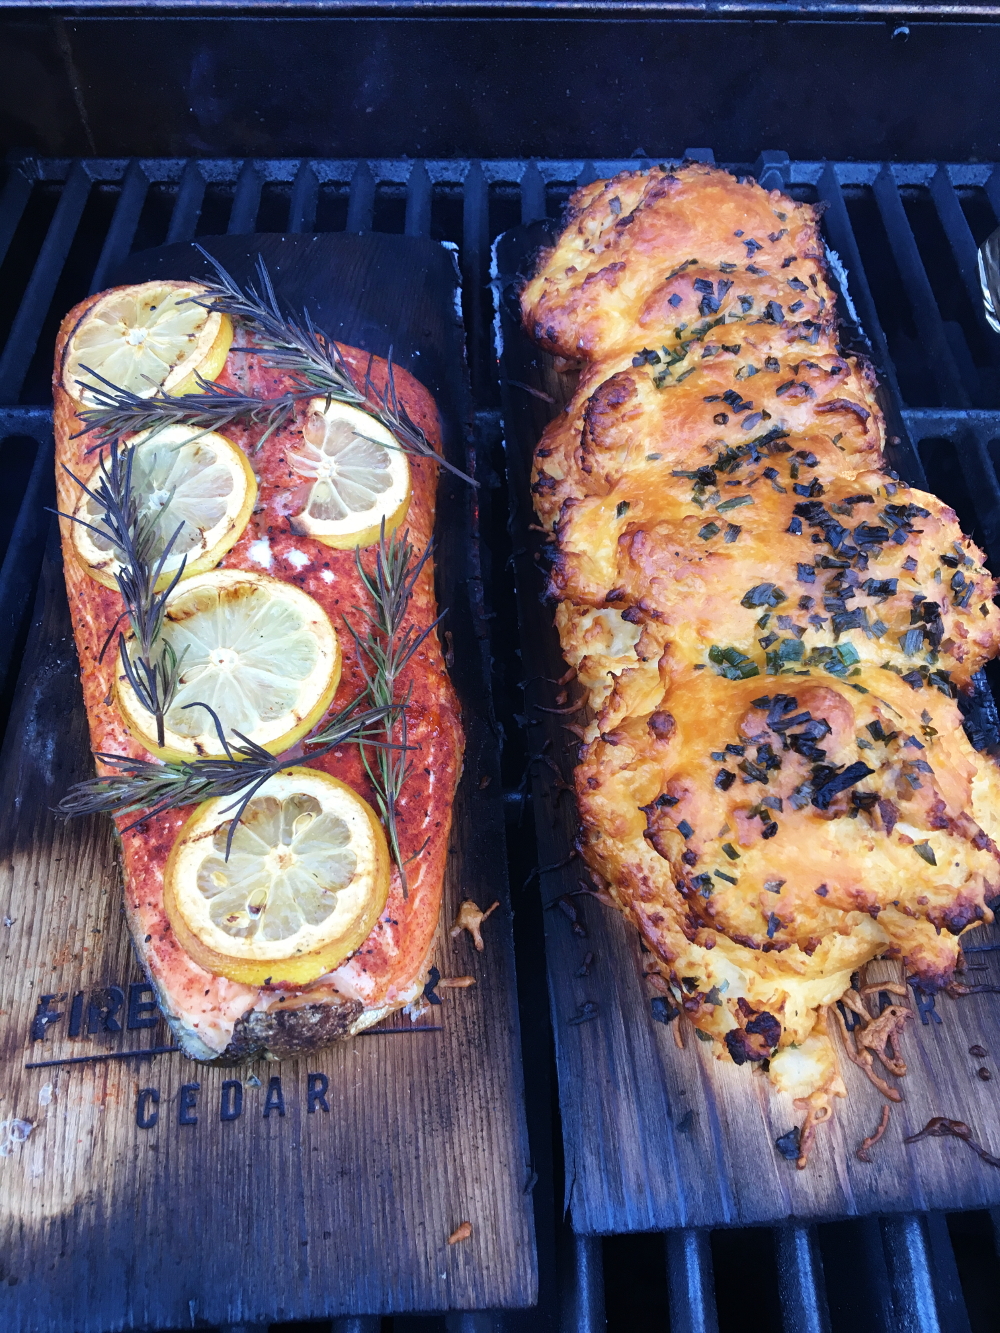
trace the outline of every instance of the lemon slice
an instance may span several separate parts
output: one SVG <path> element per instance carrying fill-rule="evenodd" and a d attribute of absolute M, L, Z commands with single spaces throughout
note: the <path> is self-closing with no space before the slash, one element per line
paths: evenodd
<path fill-rule="evenodd" d="M 378 540 L 383 520 L 388 535 L 405 519 L 411 497 L 410 469 L 407 457 L 389 430 L 373 417 L 347 405 L 320 398 L 312 399 L 303 429 L 303 445 L 286 453 L 288 463 L 303 481 L 295 493 L 302 508 L 290 520 L 293 531 L 314 537 L 329 546 L 342 549 L 369 545 Z"/>
<path fill-rule="evenodd" d="M 159 390 L 173 395 L 197 391 L 197 376 L 213 381 L 223 369 L 234 332 L 229 317 L 186 300 L 207 290 L 194 283 L 153 281 L 109 291 L 83 314 L 67 340 L 63 357 L 62 387 L 76 400 L 92 401 L 85 384 L 96 383 L 90 369 L 117 387 L 146 398 Z"/>
<path fill-rule="evenodd" d="M 210 714 L 203 708 L 184 708 L 196 702 L 206 704 L 217 713 L 228 741 L 237 731 L 275 754 L 287 749 L 315 726 L 330 706 L 341 675 L 341 652 L 336 632 L 322 607 L 298 587 L 263 575 L 235 569 L 217 569 L 182 582 L 168 597 L 160 642 L 170 646 L 179 661 L 179 685 L 165 717 L 164 746 L 157 746 L 155 718 L 140 703 L 123 671 L 116 678 L 115 691 L 121 713 L 132 734 L 151 752 L 173 761 L 225 754 Z"/>
<path fill-rule="evenodd" d="M 154 537 L 150 564 L 155 567 L 175 532 L 157 587 L 166 587 L 183 560 L 185 579 L 216 566 L 245 530 L 256 501 L 257 482 L 248 460 L 239 448 L 219 434 L 202 432 L 193 427 L 174 425 L 135 438 L 132 471 L 132 488 L 141 516 L 152 524 Z M 120 567 L 111 541 L 99 533 L 103 511 L 84 491 L 76 508 L 72 536 L 75 554 L 90 576 L 108 588 L 117 588 L 115 574 Z M 89 484 L 99 482 L 100 472 L 96 469 Z"/>
<path fill-rule="evenodd" d="M 370 934 L 387 900 L 391 870 L 385 836 L 372 808 L 348 786 L 326 773 L 306 767 L 288 768 L 266 782 L 248 804 L 235 831 L 228 861 L 225 857 L 234 798 L 211 799 L 198 807 L 182 828 L 168 858 L 164 881 L 164 905 L 179 945 L 208 971 L 248 984 L 308 983 L 339 965 Z"/>

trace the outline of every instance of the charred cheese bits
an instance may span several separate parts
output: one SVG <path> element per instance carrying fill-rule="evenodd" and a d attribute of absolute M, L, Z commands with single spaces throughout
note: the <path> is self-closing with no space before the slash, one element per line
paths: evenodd
<path fill-rule="evenodd" d="M 167 862 L 164 879 L 164 907 L 176 935 L 189 956 L 210 972 L 247 984 L 305 984 L 339 966 L 370 933 L 387 901 L 391 868 L 386 840 L 375 812 L 355 791 L 328 773 L 296 766 L 271 777 L 249 801 L 229 844 L 233 799 L 223 797 L 200 804 L 183 826 Z"/>
<path fill-rule="evenodd" d="M 162 636 L 178 663 L 179 683 L 165 718 L 165 746 L 157 746 L 155 717 L 142 706 L 123 670 L 117 675 L 115 691 L 120 711 L 131 732 L 146 749 L 164 759 L 177 761 L 225 754 L 210 708 L 230 743 L 236 732 L 277 755 L 311 731 L 328 710 L 341 677 L 341 654 L 338 636 L 321 604 L 293 584 L 243 570 L 218 569 L 180 583 L 167 599 Z"/>
<path fill-rule="evenodd" d="M 181 425 L 171 425 L 132 439 L 132 490 L 141 517 L 154 529 L 150 564 L 163 566 L 157 587 L 166 588 L 183 565 L 182 578 L 189 578 L 215 567 L 238 540 L 248 524 L 257 496 L 256 478 L 244 452 L 219 434 Z M 90 575 L 108 588 L 117 589 L 118 562 L 101 522 L 103 510 L 87 491 L 82 491 L 71 532 L 75 555 Z M 87 480 L 89 490 L 101 483 L 100 464 Z"/>
<path fill-rule="evenodd" d="M 176 395 L 197 392 L 199 379 L 213 381 L 224 367 L 234 333 L 229 317 L 193 301 L 206 290 L 193 283 L 153 281 L 115 289 L 87 307 L 65 342 L 62 360 L 62 387 L 74 400 L 92 401 L 88 388 L 105 384 L 145 398 L 159 392 Z"/>
<path fill-rule="evenodd" d="M 932 990 L 951 981 L 963 929 L 992 918 L 985 901 L 1000 892 L 1000 780 L 995 762 L 971 748 L 956 699 L 998 647 L 996 583 L 949 508 L 884 471 L 884 427 L 869 366 L 841 351 L 814 210 L 706 165 L 633 173 L 585 187 L 572 198 L 566 227 L 521 295 L 525 324 L 540 346 L 582 364 L 576 396 L 538 445 L 532 485 L 537 513 L 555 540 L 551 581 L 563 651 L 586 690 L 589 710 L 575 781 L 585 857 L 623 913 L 638 927 L 675 1002 L 738 1065 L 770 1059 L 770 1078 L 806 1109 L 803 1146 L 843 1090 L 825 1010 L 850 989 L 852 972 L 879 954 L 905 958 L 913 977 Z"/>

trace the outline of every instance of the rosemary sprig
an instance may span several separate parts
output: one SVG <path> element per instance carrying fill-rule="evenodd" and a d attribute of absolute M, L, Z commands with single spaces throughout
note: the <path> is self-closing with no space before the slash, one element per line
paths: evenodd
<path fill-rule="evenodd" d="M 258 450 L 274 432 L 290 420 L 297 402 L 312 395 L 312 390 L 291 391 L 273 399 L 261 398 L 197 377 L 199 392 L 174 396 L 158 391 L 151 396 L 143 397 L 116 385 L 88 367 L 81 368 L 93 377 L 93 382 L 80 380 L 78 385 L 87 391 L 93 403 L 77 410 L 84 427 L 73 439 L 93 432 L 101 437 L 118 437 L 148 430 L 155 431 L 171 425 L 183 424 L 209 431 L 221 430 L 237 422 L 267 428 L 254 447 Z M 103 447 L 103 438 L 93 448 Z"/>
<path fill-rule="evenodd" d="M 410 693 L 401 701 L 397 699 L 398 680 L 415 653 L 438 624 L 440 616 L 422 630 L 403 626 L 412 593 L 431 551 L 430 543 L 417 560 L 407 534 L 394 533 L 387 539 L 383 520 L 373 570 L 365 570 L 359 549 L 354 553 L 359 575 L 372 600 L 373 610 L 361 609 L 368 625 L 358 629 L 344 618 L 357 647 L 358 660 L 366 681 L 367 695 L 373 708 L 395 708 L 385 714 L 383 742 L 370 756 L 363 742 L 361 755 L 375 792 L 378 809 L 385 827 L 390 850 L 400 874 L 404 898 L 408 895 L 407 876 L 400 846 L 396 804 L 410 770 L 406 711 Z M 398 724 L 398 743 L 393 741 Z"/>
<path fill-rule="evenodd" d="M 419 576 L 431 554 L 430 544 L 416 560 L 407 534 L 386 536 L 383 522 L 373 570 L 365 570 L 359 548 L 355 557 L 361 579 L 372 600 L 372 609 L 362 608 L 367 625 L 360 630 L 344 618 L 355 642 L 366 690 L 293 749 L 275 757 L 241 732 L 233 732 L 237 742 L 228 742 L 218 715 L 204 702 L 184 706 L 204 708 L 212 717 L 225 757 L 197 759 L 180 763 L 161 763 L 100 752 L 95 756 L 115 771 L 74 785 L 56 808 L 67 817 L 101 812 L 125 815 L 141 812 L 138 819 L 123 828 L 123 832 L 167 810 L 216 797 L 236 795 L 227 843 L 227 859 L 236 827 L 250 800 L 267 780 L 286 767 L 320 756 L 341 745 L 358 743 L 393 858 L 399 870 L 404 897 L 408 894 L 406 870 L 400 847 L 396 805 L 410 769 L 406 710 L 410 693 L 400 700 L 397 696 L 401 674 L 441 618 L 422 629 L 405 625 L 406 612 Z M 115 451 L 110 466 L 102 459 L 102 469 L 129 468 Z"/>
<path fill-rule="evenodd" d="M 405 451 L 434 461 L 474 486 L 476 482 L 440 456 L 400 403 L 396 391 L 391 347 L 387 359 L 386 387 L 380 390 L 372 379 L 373 356 L 369 356 L 363 387 L 358 388 L 336 342 L 316 327 L 306 309 L 298 316 L 283 313 L 263 257 L 257 256 L 258 289 L 251 283 L 242 289 L 220 262 L 200 246 L 196 246 L 215 272 L 219 281 L 206 284 L 206 295 L 188 299 L 225 314 L 242 323 L 254 337 L 258 346 L 236 350 L 262 355 L 263 365 L 289 375 L 305 394 L 322 395 L 357 408 L 375 417 L 390 431 Z"/>
<path fill-rule="evenodd" d="M 298 749 L 275 756 L 238 731 L 234 733 L 239 743 L 228 742 L 218 717 L 208 705 L 197 703 L 185 706 L 205 708 L 212 717 L 226 757 L 200 759 L 178 763 L 161 763 L 99 752 L 95 756 L 115 772 L 75 784 L 60 802 L 56 810 L 68 817 L 98 813 L 125 815 L 141 812 L 138 818 L 122 828 L 122 833 L 167 810 L 214 798 L 237 797 L 224 813 L 232 812 L 225 856 L 228 860 L 234 832 L 246 808 L 263 784 L 284 769 L 319 756 L 340 745 L 352 743 L 378 747 L 385 745 L 384 730 L 388 716 L 396 711 L 394 706 L 361 708 L 367 696 L 361 695 L 323 725 L 320 730 L 303 743 L 310 748 L 304 753 Z"/>
<path fill-rule="evenodd" d="M 167 599 L 182 576 L 187 558 L 183 559 L 166 587 L 158 593 L 156 589 L 174 544 L 183 527 L 182 521 L 154 560 L 157 533 L 154 515 L 143 514 L 132 484 L 135 446 L 122 447 L 115 438 L 100 459 L 97 478 L 87 485 L 66 467 L 67 474 L 102 511 L 97 523 L 90 523 L 73 514 L 63 515 L 111 543 L 119 566 L 115 577 L 124 606 L 101 648 L 100 661 L 118 631 L 118 650 L 123 671 L 142 707 L 155 717 L 158 745 L 164 744 L 164 718 L 176 691 L 181 663 L 170 643 L 160 639 Z M 134 641 L 131 654 L 119 626 L 126 617 L 130 625 Z"/>
<path fill-rule="evenodd" d="M 475 487 L 478 483 L 440 456 L 398 400 L 390 347 L 385 388 L 379 389 L 372 378 L 373 356 L 369 356 L 363 386 L 357 387 L 337 344 L 315 326 L 306 310 L 298 317 L 283 314 L 263 258 L 258 255 L 257 268 L 261 292 L 251 284 L 242 289 L 223 266 L 201 246 L 196 247 L 216 272 L 219 282 L 206 284 L 206 295 L 187 299 L 238 320 L 253 336 L 257 345 L 231 349 L 235 352 L 262 356 L 263 365 L 291 376 L 294 387 L 274 399 L 251 395 L 197 377 L 199 392 L 174 396 L 160 392 L 144 397 L 117 386 L 86 365 L 80 367 L 93 379 L 77 381 L 94 401 L 77 412 L 85 427 L 79 434 L 117 436 L 174 424 L 187 424 L 207 430 L 221 429 L 238 421 L 267 427 L 254 448 L 258 449 L 290 419 L 298 401 L 318 396 L 352 405 L 382 422 L 404 451 L 434 461 Z"/>

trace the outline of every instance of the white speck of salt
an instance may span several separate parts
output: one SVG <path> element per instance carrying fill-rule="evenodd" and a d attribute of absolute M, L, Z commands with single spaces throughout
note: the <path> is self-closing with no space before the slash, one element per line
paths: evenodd
<path fill-rule="evenodd" d="M 284 558 L 297 569 L 301 570 L 302 568 L 311 563 L 310 558 L 302 552 L 295 548 L 286 551 Z"/>
<path fill-rule="evenodd" d="M 273 555 L 268 538 L 263 538 L 254 542 L 249 546 L 247 554 L 252 561 L 266 569 L 271 569 L 273 562 Z"/>
<path fill-rule="evenodd" d="M 320 572 L 320 576 L 323 580 L 325 582 L 329 584 L 334 582 L 335 576 L 331 570 L 325 569 Z"/>

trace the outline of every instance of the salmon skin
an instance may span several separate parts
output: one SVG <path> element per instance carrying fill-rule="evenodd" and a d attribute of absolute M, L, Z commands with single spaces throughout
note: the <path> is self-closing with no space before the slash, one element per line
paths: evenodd
<path fill-rule="evenodd" d="M 134 946 L 177 1042 L 191 1059 L 224 1063 L 270 1055 L 279 1058 L 312 1050 L 368 1028 L 395 1010 L 421 1004 L 440 911 L 454 795 L 460 774 L 464 741 L 457 699 L 446 671 L 437 633 L 430 633 L 401 676 L 399 698 L 409 693 L 407 721 L 412 767 L 396 806 L 400 846 L 407 868 L 408 894 L 404 897 L 398 869 L 394 868 L 387 904 L 370 936 L 341 966 L 307 986 L 250 986 L 207 972 L 178 946 L 163 907 L 163 875 L 170 849 L 193 807 L 174 808 L 125 830 L 132 817 L 117 817 L 127 919 Z M 339 634 L 344 667 L 332 711 L 338 711 L 365 691 L 365 682 L 348 622 L 360 629 L 371 600 L 358 574 L 354 550 L 333 550 L 312 537 L 292 533 L 289 520 L 300 481 L 288 461 L 287 450 L 300 447 L 307 403 L 299 404 L 291 420 L 254 451 L 264 429 L 227 426 L 222 433 L 247 453 L 258 481 L 258 502 L 244 533 L 219 566 L 265 573 L 302 588 L 322 606 Z M 100 652 L 122 609 L 121 596 L 91 579 L 74 556 L 70 519 L 60 517 L 65 575 L 93 751 L 149 759 L 108 701 L 119 662 L 113 649 Z M 88 310 L 108 293 L 102 292 L 77 305 L 64 319 L 57 338 L 53 389 L 58 508 L 72 514 L 80 493 L 69 472 L 85 480 L 98 464 L 94 434 L 79 436 L 83 424 L 61 381 L 68 338 Z M 408 532 L 416 561 L 433 538 L 438 467 L 431 459 L 409 455 L 413 495 L 401 531 Z M 275 398 L 293 386 L 289 377 L 261 366 L 238 331 L 217 385 Z M 392 367 L 398 403 L 440 453 L 440 422 L 432 396 L 411 374 Z M 306 762 L 341 779 L 373 805 L 376 797 L 354 744 Z M 406 624 L 420 633 L 437 619 L 433 560 L 426 560 L 410 600 Z M 368 372 L 379 391 L 387 385 L 388 363 L 356 348 L 339 345 L 348 369 L 359 386 Z"/>

